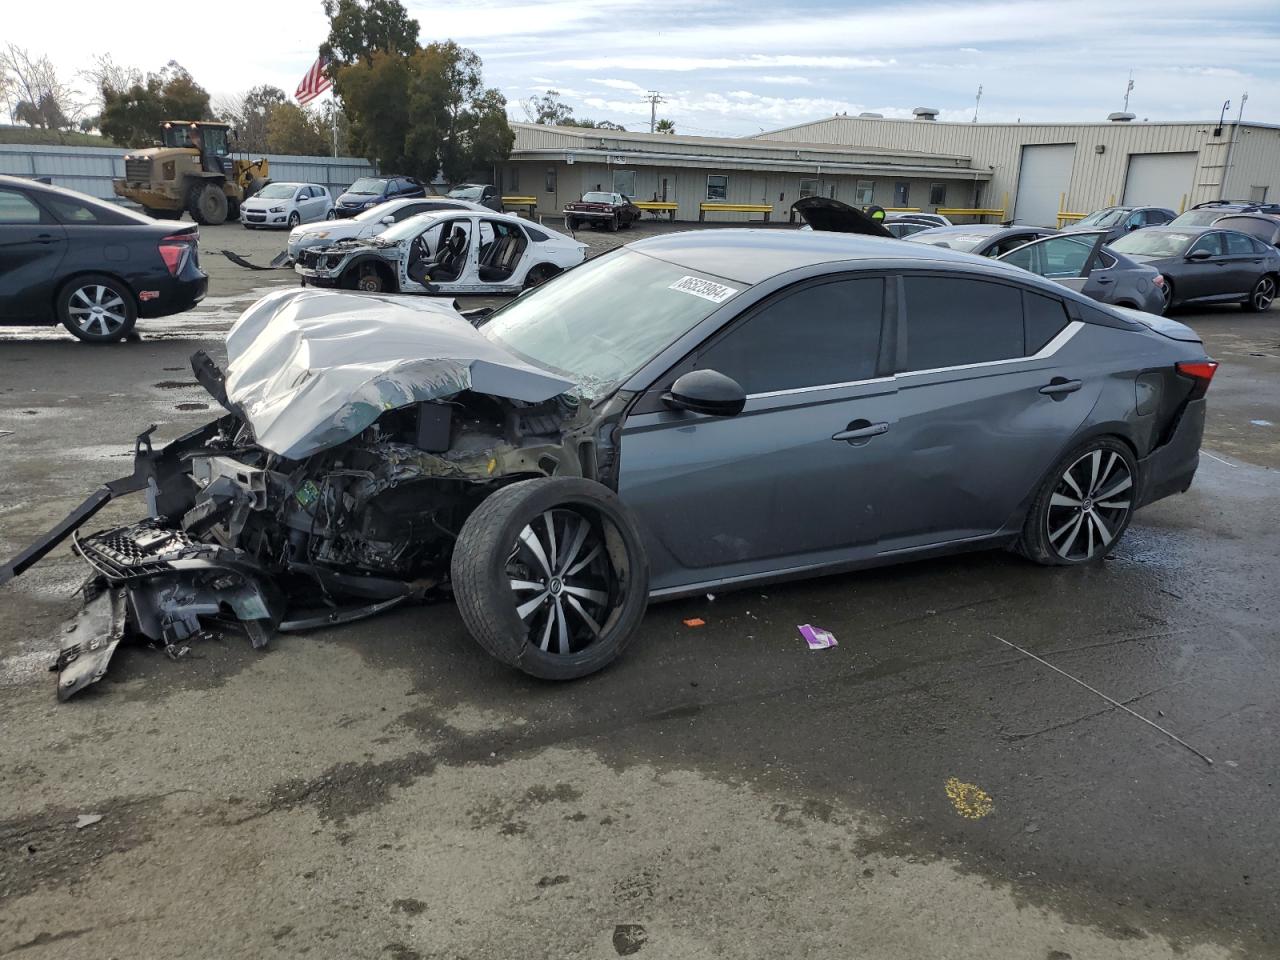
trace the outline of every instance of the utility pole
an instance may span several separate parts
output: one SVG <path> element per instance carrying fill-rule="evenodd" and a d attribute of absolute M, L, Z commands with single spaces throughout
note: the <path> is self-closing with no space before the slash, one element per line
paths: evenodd
<path fill-rule="evenodd" d="M 973 123 L 977 123 L 980 103 L 983 95 L 983 86 L 980 84 L 978 88 L 975 100 L 975 109 L 972 121 Z"/>
<path fill-rule="evenodd" d="M 1132 68 L 1129 73 L 1129 77 L 1123 103 L 1123 111 L 1127 113 L 1129 109 L 1129 100 L 1131 92 L 1134 88 L 1133 73 Z"/>
<path fill-rule="evenodd" d="M 650 103 L 651 107 L 650 133 L 656 133 L 656 105 L 661 102 L 666 102 L 659 92 L 650 90 L 646 94 L 645 98 Z"/>

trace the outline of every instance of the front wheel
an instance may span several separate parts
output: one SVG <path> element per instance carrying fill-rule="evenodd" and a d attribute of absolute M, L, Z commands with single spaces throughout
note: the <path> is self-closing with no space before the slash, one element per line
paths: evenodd
<path fill-rule="evenodd" d="M 561 680 L 574 679 L 598 671 L 618 657 L 637 632 L 648 600 L 648 568 L 644 548 L 629 510 L 611 490 L 596 482 L 578 478 L 539 478 L 504 486 L 484 500 L 462 526 L 451 561 L 452 587 L 462 619 L 476 640 L 495 658 L 532 676 Z"/>
<path fill-rule="evenodd" d="M 296 210 L 288 215 L 287 225 L 289 229 L 293 229 L 299 225 L 301 221 L 300 215 Z"/>
<path fill-rule="evenodd" d="M 220 225 L 226 221 L 229 207 L 228 199 L 221 185 L 211 181 L 196 181 L 190 187 L 188 193 L 188 211 L 195 222 L 201 225 Z"/>
<path fill-rule="evenodd" d="M 1263 312 L 1269 309 L 1275 299 L 1277 290 L 1275 278 L 1269 275 L 1259 278 L 1251 292 L 1248 299 L 1243 305 L 1245 310 L 1251 312 Z"/>
<path fill-rule="evenodd" d="M 76 279 L 65 285 L 57 296 L 56 307 L 59 320 L 75 337 L 87 342 L 102 343 L 119 341 L 132 330 L 136 322 L 136 308 L 132 294 L 120 281 L 102 275 L 88 275 Z"/>
<path fill-rule="evenodd" d="M 575 231 L 579 227 L 579 223 L 577 219 L 570 217 L 566 219 L 567 228 L 571 231 Z"/>
<path fill-rule="evenodd" d="M 1063 457 L 1044 480 L 1030 508 L 1019 544 L 1020 551 L 1032 561 L 1045 565 L 1080 565 L 1100 560 L 1110 552 L 1126 530 L 1132 516 L 1137 490 L 1138 473 L 1136 461 L 1128 446 L 1114 437 L 1102 437 L 1088 442 Z"/>

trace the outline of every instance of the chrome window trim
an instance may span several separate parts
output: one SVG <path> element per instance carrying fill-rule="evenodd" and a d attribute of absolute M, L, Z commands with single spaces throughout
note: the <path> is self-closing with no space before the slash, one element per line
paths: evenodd
<path fill-rule="evenodd" d="M 981 368 L 1030 361 L 1038 361 L 1051 357 L 1076 335 L 1085 325 L 1084 321 L 1072 320 L 1050 341 L 1038 352 L 1033 355 L 967 364 L 900 372 L 894 376 L 899 378 L 904 377 Z"/>
<path fill-rule="evenodd" d="M 1038 361 L 1050 358 L 1087 325 L 1083 321 L 1072 320 L 1038 352 L 1033 355 L 968 364 L 901 372 L 889 376 L 748 394 L 746 400 L 757 400 L 881 383 L 889 383 L 904 377 L 998 366 L 1027 361 Z"/>

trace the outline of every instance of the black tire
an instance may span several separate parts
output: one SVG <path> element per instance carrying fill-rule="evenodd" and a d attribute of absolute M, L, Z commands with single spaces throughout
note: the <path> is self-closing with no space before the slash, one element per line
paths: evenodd
<path fill-rule="evenodd" d="M 560 273 L 560 269 L 550 264 L 537 264 L 528 271 L 523 284 L 523 289 L 527 290 L 540 285 Z"/>
<path fill-rule="evenodd" d="M 606 229 L 610 232 L 616 232 L 619 228 L 619 219 L 616 215 L 606 221 Z"/>
<path fill-rule="evenodd" d="M 197 180 L 190 185 L 187 196 L 187 209 L 195 222 L 201 225 L 220 225 L 226 221 L 228 210 L 228 199 L 220 183 L 207 180 Z"/>
<path fill-rule="evenodd" d="M 1277 291 L 1276 278 L 1272 275 L 1263 275 L 1256 283 L 1250 293 L 1248 299 L 1241 305 L 1246 312 L 1262 312 L 1269 310 L 1276 297 Z"/>
<path fill-rule="evenodd" d="M 1030 507 L 1018 545 L 1019 552 L 1038 564 L 1064 566 L 1097 562 L 1107 555 L 1121 539 L 1131 520 L 1139 483 L 1137 463 L 1129 446 L 1115 437 L 1106 436 L 1088 441 L 1062 457 L 1044 479 Z"/>
<path fill-rule="evenodd" d="M 648 562 L 632 514 L 612 491 L 599 483 L 577 478 L 538 478 L 505 486 L 484 500 L 466 521 L 455 544 L 451 565 L 452 587 L 462 619 L 476 640 L 496 659 L 538 678 L 561 680 L 580 678 L 603 668 L 619 656 L 638 630 L 648 601 Z M 530 537 L 539 544 L 538 551 L 529 546 Z M 558 541 L 564 551 L 547 548 Z"/>
<path fill-rule="evenodd" d="M 76 278 L 64 285 L 57 295 L 55 303 L 58 319 L 68 331 L 81 340 L 94 343 L 117 342 L 133 330 L 137 317 L 136 303 L 130 289 L 119 280 L 101 275 L 88 274 Z"/>
<path fill-rule="evenodd" d="M 327 212 L 325 217 L 326 221 L 334 221 L 337 217 L 336 209 L 330 208 Z"/>
<path fill-rule="evenodd" d="M 301 221 L 300 215 L 296 210 L 289 215 L 287 222 L 287 228 L 291 230 L 299 225 Z"/>
<path fill-rule="evenodd" d="M 579 222 L 576 218 L 568 217 L 566 221 L 567 228 L 571 231 L 577 230 L 579 226 Z"/>
<path fill-rule="evenodd" d="M 232 198 L 228 198 L 227 220 L 234 222 L 238 221 L 240 216 L 240 202 Z"/>

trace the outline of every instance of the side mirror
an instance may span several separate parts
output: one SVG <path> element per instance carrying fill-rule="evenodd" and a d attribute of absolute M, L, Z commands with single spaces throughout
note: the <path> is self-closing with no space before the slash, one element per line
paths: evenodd
<path fill-rule="evenodd" d="M 709 369 L 701 369 L 691 371 L 679 377 L 662 399 L 670 407 L 713 416 L 735 416 L 743 410 L 746 400 L 745 391 L 737 381 L 717 371 Z"/>
<path fill-rule="evenodd" d="M 1188 254 L 1186 258 L 1189 261 L 1204 261 L 1209 260 L 1213 256 L 1210 251 L 1203 249 L 1197 249 Z"/>
<path fill-rule="evenodd" d="M 1126 226 L 1128 230 L 1131 231 L 1135 230 L 1139 228 L 1139 224 L 1135 223 L 1130 223 Z"/>
<path fill-rule="evenodd" d="M 396 221 L 394 215 L 388 215 L 381 218 L 379 222 L 385 225 L 393 225 Z"/>

